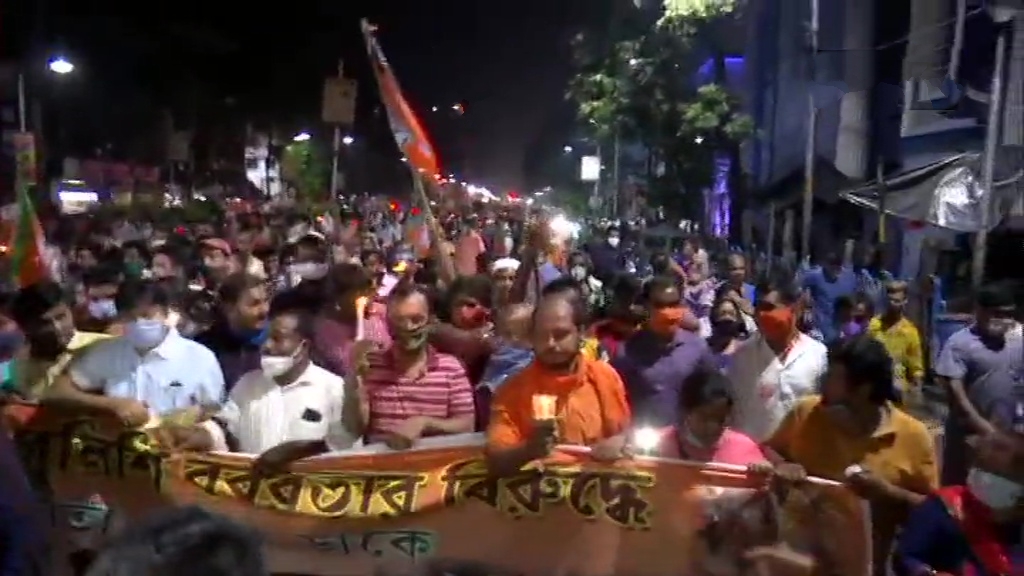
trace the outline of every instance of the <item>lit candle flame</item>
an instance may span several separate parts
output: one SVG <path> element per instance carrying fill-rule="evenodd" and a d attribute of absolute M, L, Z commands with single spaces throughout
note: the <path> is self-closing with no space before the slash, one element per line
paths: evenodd
<path fill-rule="evenodd" d="M 532 397 L 532 409 L 534 420 L 553 420 L 556 416 L 557 396 L 545 394 L 534 394 Z"/>
<path fill-rule="evenodd" d="M 363 340 L 365 333 L 365 313 L 367 306 L 369 303 L 369 298 L 365 296 L 361 296 L 355 300 L 356 324 L 356 340 Z"/>
<path fill-rule="evenodd" d="M 635 430 L 633 440 L 634 446 L 642 452 L 652 452 L 658 447 L 661 441 L 661 435 L 656 429 L 649 427 L 646 427 Z"/>

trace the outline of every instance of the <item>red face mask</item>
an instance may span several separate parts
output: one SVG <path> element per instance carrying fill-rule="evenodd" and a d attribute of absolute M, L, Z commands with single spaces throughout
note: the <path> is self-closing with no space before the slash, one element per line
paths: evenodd
<path fill-rule="evenodd" d="M 767 341 L 777 343 L 781 343 L 789 339 L 796 332 L 795 314 L 792 308 L 788 307 L 782 307 L 771 310 L 757 312 L 756 321 L 759 329 L 762 333 Z"/>
<path fill-rule="evenodd" d="M 478 304 L 472 305 L 472 304 L 460 306 L 455 312 L 453 319 L 453 323 L 456 327 L 470 330 L 479 328 L 484 326 L 490 322 L 490 311 L 485 307 Z"/>
<path fill-rule="evenodd" d="M 682 306 L 672 306 L 670 307 L 660 308 L 652 311 L 651 316 L 648 322 L 648 328 L 652 331 L 659 334 L 666 335 L 672 334 L 679 328 L 687 310 Z"/>

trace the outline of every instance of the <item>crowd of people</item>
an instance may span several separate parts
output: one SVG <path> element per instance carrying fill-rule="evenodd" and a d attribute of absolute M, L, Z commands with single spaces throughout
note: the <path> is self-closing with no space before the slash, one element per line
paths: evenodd
<path fill-rule="evenodd" d="M 1024 428 L 1022 328 L 1006 285 L 985 285 L 976 295 L 975 324 L 951 337 L 929 373 L 918 328 L 904 312 L 911 286 L 833 255 L 795 275 L 753 279 L 742 253 L 709 254 L 693 236 L 678 253 L 655 252 L 648 259 L 650 275 L 627 271 L 627 248 L 636 239 L 613 223 L 597 226 L 587 243 L 555 234 L 545 217 L 515 220 L 501 211 L 431 223 L 433 241 L 426 248 L 406 240 L 398 215 L 386 212 L 303 221 L 257 215 L 184 228 L 95 223 L 60 249 L 52 280 L 21 287 L 6 300 L 4 394 L 21 400 L 104 414 L 139 428 L 154 417 L 197 408 L 202 416 L 159 429 L 159 441 L 169 450 L 230 451 L 255 455 L 254 466 L 263 475 L 285 471 L 295 460 L 375 442 L 397 450 L 413 449 L 422 438 L 469 433 L 485 433 L 487 464 L 495 475 L 511 475 L 565 443 L 590 447 L 594 459 L 632 458 L 638 428 L 657 430 L 659 442 L 648 454 L 744 466 L 777 482 L 800 482 L 809 475 L 843 482 L 870 503 L 877 573 L 1004 575 L 1023 571 L 1024 476 L 1020 469 Z M 0 434 L 0 575 L 44 574 L 46 537 L 7 434 Z M 949 413 L 940 455 L 933 433 L 911 408 L 922 401 L 921 388 L 932 383 L 948 388 Z M 258 565 L 234 560 L 231 550 L 163 562 L 189 562 L 195 574 L 260 574 Z M 101 554 L 89 574 L 170 574 L 186 564 L 127 569 Z M 534 398 L 555 398 L 554 418 L 537 419 Z M 798 564 L 771 553 L 764 557 L 785 567 Z M 200 511 L 179 512 L 209 527 Z"/>

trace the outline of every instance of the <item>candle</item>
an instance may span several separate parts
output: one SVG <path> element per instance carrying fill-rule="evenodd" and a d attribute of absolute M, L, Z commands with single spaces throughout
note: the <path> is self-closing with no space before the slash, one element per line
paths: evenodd
<path fill-rule="evenodd" d="M 356 340 L 360 340 L 364 339 L 365 331 L 365 314 L 366 308 L 369 302 L 369 298 L 365 296 L 361 296 L 355 300 L 356 324 Z"/>
<path fill-rule="evenodd" d="M 556 417 L 557 396 L 545 394 L 536 394 L 532 396 L 532 406 L 533 418 L 538 421 L 545 420 L 554 420 Z"/>

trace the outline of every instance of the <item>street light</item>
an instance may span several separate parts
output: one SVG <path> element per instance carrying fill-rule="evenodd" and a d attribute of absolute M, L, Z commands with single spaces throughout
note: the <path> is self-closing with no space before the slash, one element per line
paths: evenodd
<path fill-rule="evenodd" d="M 58 57 L 50 60 L 48 63 L 48 68 L 51 72 L 62 75 L 72 73 L 75 69 L 74 64 L 62 57 Z"/>
<path fill-rule="evenodd" d="M 292 139 L 293 142 L 305 142 L 311 140 L 311 135 L 307 132 L 302 132 L 295 135 Z"/>
<path fill-rule="evenodd" d="M 347 135 L 342 138 L 342 142 L 345 146 L 349 146 L 353 144 L 355 140 L 352 136 Z"/>
<path fill-rule="evenodd" d="M 573 150 L 574 150 L 572 146 L 567 145 L 563 147 L 563 151 L 565 154 L 569 154 L 573 152 Z"/>

